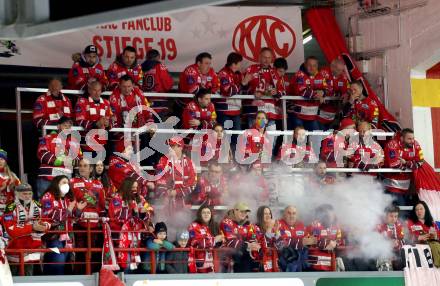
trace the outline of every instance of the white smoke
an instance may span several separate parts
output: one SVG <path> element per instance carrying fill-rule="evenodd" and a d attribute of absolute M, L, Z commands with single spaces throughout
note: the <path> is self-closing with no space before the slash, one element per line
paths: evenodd
<path fill-rule="evenodd" d="M 384 194 L 381 184 L 368 175 L 354 175 L 349 179 L 339 178 L 336 184 L 319 188 L 310 182 L 312 174 L 307 175 L 301 174 L 297 174 L 292 176 L 286 176 L 275 178 L 281 188 L 279 189 L 281 199 L 279 202 L 279 207 L 283 207 L 287 205 L 292 205 L 296 206 L 299 212 L 299 218 L 307 224 L 311 222 L 314 218 L 314 212 L 315 208 L 322 204 L 329 204 L 333 206 L 336 214 L 338 223 L 345 232 L 345 238 L 349 244 L 357 246 L 353 250 L 348 253 L 352 256 L 367 258 L 392 257 L 392 245 L 389 240 L 375 231 L 378 224 L 382 223 L 384 216 L 384 209 L 391 204 L 392 200 L 391 196 Z"/>
<path fill-rule="evenodd" d="M 289 173 L 283 168 L 275 170 L 271 175 L 266 178 L 266 183 L 272 192 L 269 200 L 258 200 L 258 196 L 261 192 L 261 187 L 258 180 L 258 176 L 251 174 L 240 176 L 238 180 L 231 180 L 229 193 L 224 201 L 226 205 L 231 206 L 236 202 L 242 201 L 248 204 L 252 210 L 251 221 L 256 222 L 256 211 L 260 205 L 270 205 L 275 219 L 281 218 L 283 209 L 289 205 L 295 206 L 300 214 L 298 219 L 309 225 L 314 219 L 315 208 L 323 204 L 329 204 L 333 206 L 337 217 L 338 224 L 343 230 L 347 244 L 355 247 L 348 251 L 348 256 L 369 259 L 392 257 L 392 242 L 375 231 L 378 224 L 382 223 L 385 215 L 383 210 L 392 203 L 392 197 L 384 193 L 381 184 L 368 175 L 354 175 L 348 179 L 340 177 L 335 184 L 321 188 L 311 182 L 314 173 Z"/>

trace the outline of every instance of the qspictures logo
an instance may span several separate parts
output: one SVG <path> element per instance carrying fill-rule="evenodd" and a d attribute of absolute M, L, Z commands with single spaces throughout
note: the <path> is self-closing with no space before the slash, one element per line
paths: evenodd
<path fill-rule="evenodd" d="M 268 47 L 273 49 L 276 57 L 282 57 L 286 58 L 291 55 L 296 45 L 296 38 L 294 30 L 285 22 L 278 18 L 267 15 L 260 15 L 247 18 L 238 24 L 234 31 L 232 43 L 233 49 L 247 59 L 254 62 L 258 62 L 258 58 L 261 47 Z"/>

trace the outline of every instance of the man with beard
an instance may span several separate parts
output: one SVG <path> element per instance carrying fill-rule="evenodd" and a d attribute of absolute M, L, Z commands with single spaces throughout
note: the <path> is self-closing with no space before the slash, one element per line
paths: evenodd
<path fill-rule="evenodd" d="M 328 185 L 332 185 L 335 184 L 336 180 L 335 176 L 331 175 L 327 173 L 327 165 L 325 161 L 320 160 L 316 165 L 314 169 L 314 174 L 313 172 L 311 182 L 313 187 L 322 188 Z"/>
<path fill-rule="evenodd" d="M 74 63 L 68 74 L 68 89 L 82 90 L 86 88 L 87 84 L 93 81 L 99 81 L 102 85 L 103 89 L 105 89 L 108 83 L 108 80 L 99 59 L 96 46 L 92 45 L 88 45 L 84 50 L 82 54 L 77 53 L 72 56 Z"/>
<path fill-rule="evenodd" d="M 262 248 L 262 240 L 264 240 L 263 236 L 259 236 L 257 232 L 257 227 L 249 222 L 248 216 L 250 212 L 249 208 L 245 203 L 241 202 L 235 204 L 234 207 L 229 216 L 225 217 L 220 224 L 220 232 L 224 235 L 226 240 L 225 247 L 235 248 L 235 250 L 232 256 L 234 263 L 233 267 L 234 273 L 247 272 L 251 272 L 259 269 L 259 265 L 258 261 L 259 257 L 259 253 Z"/>
<path fill-rule="evenodd" d="M 385 147 L 385 167 L 394 168 L 404 170 L 416 170 L 423 164 L 424 160 L 423 152 L 419 144 L 414 137 L 414 130 L 407 128 L 405 128 L 393 139 L 388 142 Z M 410 186 L 412 175 L 412 173 L 388 173 L 383 175 L 385 178 L 383 182 L 386 187 L 388 192 L 392 194 L 398 205 L 406 205 L 408 193 Z"/>
<path fill-rule="evenodd" d="M 2 221 L 6 231 L 11 240 L 8 245 L 7 249 L 21 249 L 26 248 L 30 249 L 41 248 L 42 245 L 41 238 L 45 231 L 51 227 L 49 223 L 40 221 L 41 217 L 41 211 L 40 204 L 32 199 L 33 195 L 32 187 L 28 184 L 21 184 L 15 188 L 15 201 L 7 205 Z M 28 262 L 39 263 L 40 259 L 40 253 L 36 252 L 28 252 L 24 254 L 24 263 Z M 25 276 L 33 276 L 33 264 L 25 264 Z M 16 263 L 20 262 L 19 254 L 12 254 L 8 256 L 9 262 Z M 10 265 L 12 274 L 14 275 L 18 275 L 19 265 Z"/>
<path fill-rule="evenodd" d="M 200 178 L 199 182 L 198 187 L 194 193 L 194 199 L 193 204 L 199 205 L 203 204 L 209 206 L 213 206 L 222 205 L 223 202 L 222 197 L 227 194 L 228 186 L 226 180 L 226 178 L 223 174 L 223 170 L 222 166 L 218 162 L 212 161 L 209 165 L 208 170 L 208 174 Z"/>
<path fill-rule="evenodd" d="M 130 77 L 135 85 L 140 88 L 143 84 L 143 74 L 141 65 L 137 63 L 136 56 L 136 49 L 131 46 L 126 46 L 121 55 L 118 55 L 116 59 L 109 67 L 107 71 L 107 75 L 109 80 L 109 89 L 114 90 L 120 83 L 121 78 L 126 75 Z"/>

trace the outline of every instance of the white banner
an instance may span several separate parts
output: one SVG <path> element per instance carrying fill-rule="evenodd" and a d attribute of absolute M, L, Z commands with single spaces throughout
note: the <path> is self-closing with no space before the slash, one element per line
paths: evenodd
<path fill-rule="evenodd" d="M 146 17 L 129 20 L 121 21 L 89 29 L 84 29 L 60 35 L 30 40 L 0 41 L 0 64 L 46 67 L 55 67 L 70 68 L 73 63 L 71 57 L 72 53 L 81 52 L 89 43 L 97 46 L 104 68 L 108 67 L 125 46 L 130 45 L 137 49 L 139 61 L 142 62 L 147 51 L 152 48 L 159 50 L 163 61 L 172 72 L 180 72 L 187 66 L 193 63 L 197 54 L 205 51 L 211 53 L 213 57 L 213 65 L 216 71 L 224 66 L 228 53 L 235 51 L 243 55 L 248 62 L 258 62 L 258 51 L 263 47 L 268 46 L 274 50 L 277 57 L 285 57 L 288 61 L 290 71 L 297 70 L 304 57 L 302 38 L 302 31 L 301 12 L 299 7 L 218 7 L 209 6 L 201 8 L 157 17 Z"/>

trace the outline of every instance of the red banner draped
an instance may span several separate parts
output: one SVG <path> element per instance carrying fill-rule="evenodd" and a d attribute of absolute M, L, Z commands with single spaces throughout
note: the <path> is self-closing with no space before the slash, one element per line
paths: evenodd
<path fill-rule="evenodd" d="M 357 80 L 362 82 L 364 86 L 364 94 L 369 97 L 374 99 L 379 104 L 380 119 L 381 125 L 378 127 L 390 131 L 396 131 L 400 130 L 400 126 L 394 117 L 386 109 L 368 83 L 364 78 L 362 74 L 349 54 L 345 41 L 345 39 L 342 35 L 331 8 L 313 8 L 308 10 L 305 15 L 313 34 L 317 40 L 326 58 L 329 63 L 335 59 L 339 58 L 344 60 L 351 80 Z"/>

